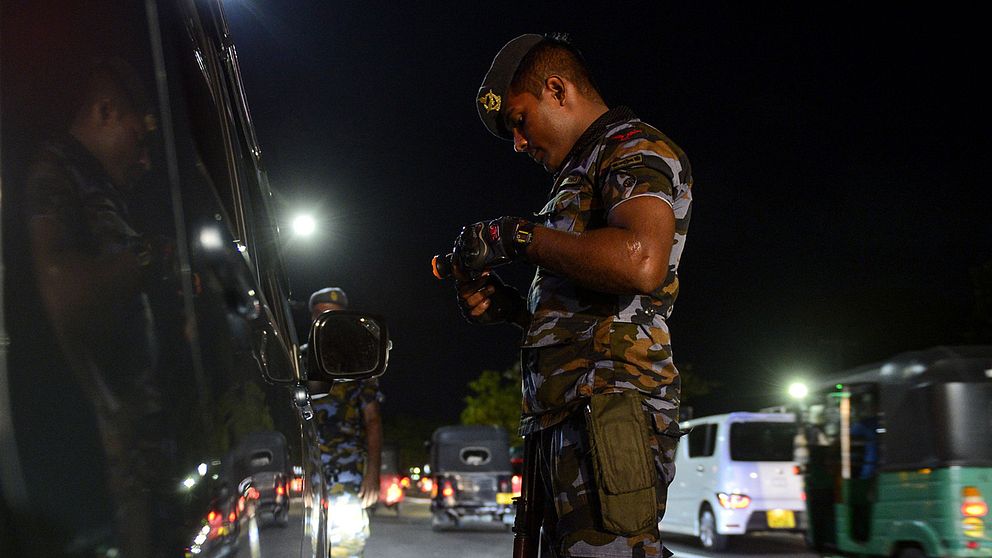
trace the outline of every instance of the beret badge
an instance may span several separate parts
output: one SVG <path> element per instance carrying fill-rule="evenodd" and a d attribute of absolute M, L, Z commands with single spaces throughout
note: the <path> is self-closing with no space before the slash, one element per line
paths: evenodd
<path fill-rule="evenodd" d="M 494 93 L 491 88 L 487 93 L 478 99 L 482 106 L 487 111 L 485 112 L 499 111 L 501 107 L 501 97 Z"/>

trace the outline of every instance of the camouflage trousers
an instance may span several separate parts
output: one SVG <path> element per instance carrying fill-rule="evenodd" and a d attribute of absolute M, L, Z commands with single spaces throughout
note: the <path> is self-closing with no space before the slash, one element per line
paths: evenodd
<path fill-rule="evenodd" d="M 670 552 L 663 546 L 657 526 L 643 533 L 629 537 L 608 532 L 603 528 L 584 413 L 580 409 L 562 422 L 528 435 L 536 437 L 536 450 L 539 460 L 538 466 L 544 491 L 544 516 L 542 532 L 542 550 L 557 558 L 575 557 L 643 558 L 671 556 Z M 678 438 L 656 431 L 650 438 L 658 480 L 656 487 L 657 515 L 659 523 L 665 512 L 668 487 L 675 475 L 674 454 Z"/>

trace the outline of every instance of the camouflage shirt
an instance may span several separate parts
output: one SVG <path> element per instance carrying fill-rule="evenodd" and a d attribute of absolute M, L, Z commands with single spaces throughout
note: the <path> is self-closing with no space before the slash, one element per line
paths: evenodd
<path fill-rule="evenodd" d="M 679 287 L 677 269 L 685 241 L 690 216 L 692 179 L 689 163 L 681 149 L 659 131 L 639 120 L 627 107 L 617 107 L 597 119 L 578 140 L 555 177 L 549 201 L 539 214 L 545 227 L 576 233 L 606 227 L 610 212 L 625 201 L 642 196 L 656 196 L 672 207 L 677 224 L 666 278 L 651 295 L 617 295 L 589 290 L 550 270 L 538 267 L 527 299 L 532 318 L 522 346 L 523 411 L 521 435 L 558 423 L 590 394 L 634 388 L 646 395 L 645 406 L 654 416 L 660 430 L 677 418 L 680 383 L 673 361 L 667 324 Z"/>
<path fill-rule="evenodd" d="M 333 468 L 349 469 L 354 468 L 360 471 L 367 455 L 366 435 L 362 408 L 371 403 L 383 400 L 379 389 L 378 378 L 364 381 L 349 381 L 335 382 L 328 395 L 313 402 L 318 432 L 322 461 Z"/>
<path fill-rule="evenodd" d="M 113 183 L 95 156 L 74 138 L 67 136 L 46 142 L 32 165 L 26 188 L 26 218 L 29 222 L 37 218 L 52 219 L 56 224 L 57 235 L 53 242 L 56 251 L 70 255 L 80 255 L 92 260 L 128 251 L 140 244 L 142 236 L 132 228 L 123 193 Z M 107 376 L 105 380 L 115 387 L 120 383 L 134 384 L 139 378 L 135 372 L 152 366 L 151 321 L 148 300 L 144 293 L 102 293 L 108 298 L 125 298 L 113 320 L 88 320 L 84 327 L 73 327 L 74 341 Z M 92 289 L 92 285 L 76 283 L 72 286 L 77 289 Z M 58 316 L 51 316 L 53 322 L 60 322 Z"/>

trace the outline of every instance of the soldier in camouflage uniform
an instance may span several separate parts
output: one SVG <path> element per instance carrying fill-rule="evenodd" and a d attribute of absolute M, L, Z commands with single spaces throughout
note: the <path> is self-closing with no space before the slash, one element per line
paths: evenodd
<path fill-rule="evenodd" d="M 673 359 L 667 322 L 679 289 L 677 271 L 690 216 L 692 178 L 687 157 L 671 140 L 625 107 L 608 108 L 597 92 L 577 51 L 561 36 L 524 35 L 509 42 L 498 54 L 477 95 L 477 110 L 490 133 L 513 142 L 515 151 L 526 153 L 554 176 L 549 198 L 536 223 L 508 216 L 466 227 L 456 242 L 454 262 L 459 276 L 459 302 L 466 318 L 479 323 L 510 322 L 522 327 L 522 433 L 536 443 L 549 514 L 544 517 L 545 546 L 558 556 L 662 556 L 670 553 L 662 546 L 656 520 L 639 530 L 618 532 L 607 527 L 603 490 L 592 463 L 587 412 L 594 395 L 637 392 L 645 419 L 645 437 L 654 463 L 654 506 L 659 522 L 664 513 L 668 486 L 673 479 L 680 381 Z M 520 258 L 538 267 L 526 302 L 488 268 Z M 634 406 L 630 429 L 642 424 Z"/>
<path fill-rule="evenodd" d="M 319 437 L 321 456 L 325 476 L 328 480 L 330 499 L 335 500 L 346 494 L 356 498 L 363 508 L 370 508 L 378 502 L 381 461 L 382 433 L 380 407 L 382 399 L 377 377 L 369 380 L 335 382 L 327 396 L 317 399 L 313 404 Z M 332 523 L 332 558 L 340 556 L 361 556 L 369 534 L 367 514 L 363 516 L 364 526 L 361 533 L 345 533 L 345 539 L 333 540 L 334 523 L 340 520 L 332 511 L 330 519 Z M 312 294 L 309 303 L 312 320 L 327 311 L 344 310 L 348 304 L 347 295 L 340 288 L 325 288 Z"/>

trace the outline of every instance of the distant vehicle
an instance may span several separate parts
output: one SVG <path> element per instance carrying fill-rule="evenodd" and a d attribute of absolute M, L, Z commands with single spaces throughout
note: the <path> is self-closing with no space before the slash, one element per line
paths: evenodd
<path fill-rule="evenodd" d="M 399 447 L 394 444 L 385 444 L 382 450 L 382 458 L 380 472 L 380 487 L 379 500 L 386 508 L 391 509 L 399 513 L 401 503 L 406 495 L 402 483 L 402 478 L 399 472 Z"/>
<path fill-rule="evenodd" d="M 726 549 L 732 537 L 763 531 L 788 532 L 801 531 L 804 527 L 804 508 L 801 477 L 793 457 L 793 444 L 797 428 L 794 414 L 736 412 L 728 414 L 697 418 L 682 423 L 683 430 L 688 432 L 676 450 L 676 478 L 669 488 L 666 514 L 661 524 L 662 531 L 696 536 L 704 548 L 711 550 Z"/>
<path fill-rule="evenodd" d="M 288 462 L 288 446 L 285 438 L 280 432 L 256 432 L 247 435 L 241 440 L 233 452 L 232 470 L 240 492 L 251 494 L 255 513 L 263 521 L 271 521 L 282 527 L 287 526 L 289 521 L 290 493 L 290 481 L 292 477 Z"/>
<path fill-rule="evenodd" d="M 512 500 L 515 495 L 507 431 L 496 426 L 475 426 L 447 426 L 439 428 L 433 433 L 431 441 L 431 472 L 433 476 L 433 486 L 431 503 L 432 517 L 432 528 L 437 531 L 459 526 L 466 520 L 501 523 L 512 526 L 515 514 Z"/>
<path fill-rule="evenodd" d="M 854 556 L 880 556 L 902 558 L 945 557 L 992 557 L 992 537 L 989 532 L 988 500 L 992 494 L 992 346 L 942 347 L 899 354 L 885 361 L 850 370 L 812 390 L 803 434 L 808 440 L 809 460 L 805 473 L 809 527 L 806 542 L 821 552 Z"/>
<path fill-rule="evenodd" d="M 83 0 L 4 2 L 0 11 L 0 280 L 0 554 L 4 556 L 257 556 L 290 555 L 309 558 L 329 556 L 327 494 L 310 396 L 325 393 L 334 380 L 373 377 L 385 371 L 388 334 L 383 319 L 351 312 L 318 318 L 310 342 L 313 365 L 299 366 L 299 340 L 292 320 L 279 221 L 242 85 L 237 53 L 220 0 L 158 0 L 94 3 Z"/>

